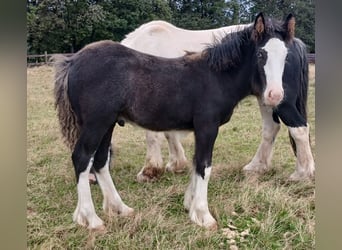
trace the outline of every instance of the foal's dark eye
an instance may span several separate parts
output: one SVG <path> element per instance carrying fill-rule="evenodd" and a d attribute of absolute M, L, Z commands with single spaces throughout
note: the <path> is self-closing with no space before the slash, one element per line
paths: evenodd
<path fill-rule="evenodd" d="M 258 53 L 257 51 L 257 56 L 258 58 L 262 58 L 263 57 L 263 53 L 259 51 Z"/>

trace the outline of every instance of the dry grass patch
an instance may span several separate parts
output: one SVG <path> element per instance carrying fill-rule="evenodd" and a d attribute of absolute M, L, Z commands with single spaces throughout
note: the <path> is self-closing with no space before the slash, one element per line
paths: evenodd
<path fill-rule="evenodd" d="M 251 160 L 260 142 L 261 130 L 261 120 L 256 100 L 253 96 L 244 100 L 238 105 L 230 122 L 221 127 L 214 149 L 213 169 L 208 191 L 209 207 L 218 222 L 220 228 L 216 231 L 207 231 L 191 223 L 183 207 L 183 196 L 189 180 L 188 173 L 177 175 L 166 173 L 158 182 L 142 184 L 136 182 L 136 175 L 144 164 L 145 150 L 145 134 L 143 130 L 129 125 L 116 128 L 114 135 L 114 158 L 112 162 L 111 174 L 118 190 L 126 204 L 134 208 L 136 212 L 134 216 L 129 218 L 115 217 L 110 218 L 102 212 L 102 195 L 98 186 L 91 186 L 93 198 L 98 215 L 105 221 L 106 231 L 100 234 L 77 226 L 72 221 L 72 214 L 77 204 L 77 197 L 74 172 L 70 158 L 70 153 L 61 140 L 56 114 L 54 109 L 52 71 L 50 67 L 29 68 L 27 72 L 27 192 L 28 196 L 27 211 L 27 236 L 29 249 L 173 249 L 228 249 L 233 246 L 239 249 L 315 249 L 314 226 L 315 196 L 313 183 L 289 183 L 287 179 L 294 170 L 295 159 L 290 146 L 286 127 L 282 126 L 276 141 L 272 168 L 262 176 L 245 176 L 242 172 L 241 168 Z M 315 88 L 314 65 L 310 65 L 310 93 L 308 103 L 312 148 L 315 156 Z M 193 135 L 189 135 L 183 141 L 187 156 L 191 163 L 194 147 Z M 165 144 L 162 151 L 167 160 L 167 149 Z"/>

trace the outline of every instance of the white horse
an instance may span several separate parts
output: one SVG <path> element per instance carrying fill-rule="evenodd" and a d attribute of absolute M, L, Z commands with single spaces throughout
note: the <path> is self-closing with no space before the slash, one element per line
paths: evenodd
<path fill-rule="evenodd" d="M 132 32 L 128 34 L 121 44 L 139 51 L 157 56 L 172 58 L 182 56 L 188 51 L 193 52 L 197 52 L 201 51 L 215 40 L 220 40 L 225 34 L 242 29 L 250 24 L 233 25 L 216 29 L 202 30 L 187 30 L 176 27 L 169 23 L 164 21 L 152 21 L 142 25 Z M 146 131 L 147 152 L 145 164 L 137 176 L 137 180 L 140 182 L 152 181 L 157 179 L 165 172 L 161 151 L 161 145 L 163 138 L 162 133 L 168 141 L 169 155 L 169 160 L 166 166 L 166 170 L 171 172 L 178 173 L 182 172 L 186 169 L 187 161 L 180 139 L 187 133 L 174 131 L 164 132 L 160 132 Z M 262 101 L 258 100 L 259 106 L 263 121 L 262 140 L 255 155 L 250 163 L 245 166 L 243 170 L 258 172 L 263 171 L 270 167 L 272 155 L 273 142 L 279 130 L 280 125 L 274 122 L 272 118 L 272 112 L 269 107 L 262 105 Z M 312 177 L 314 172 L 314 163 L 311 151 L 309 147 L 303 147 L 301 157 L 297 157 L 297 169 L 289 178 L 295 180 L 307 179 Z"/>

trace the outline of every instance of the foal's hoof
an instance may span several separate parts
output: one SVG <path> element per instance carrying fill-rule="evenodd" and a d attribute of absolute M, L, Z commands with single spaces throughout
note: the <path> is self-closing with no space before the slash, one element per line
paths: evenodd
<path fill-rule="evenodd" d="M 125 205 L 125 206 L 119 213 L 119 215 L 125 217 L 129 217 L 134 216 L 135 212 L 134 209 L 129 207 Z"/>
<path fill-rule="evenodd" d="M 106 216 L 112 217 L 117 215 L 125 217 L 129 217 L 134 215 L 134 209 L 129 207 L 128 206 L 124 204 L 120 205 L 120 207 L 114 206 L 107 203 L 105 203 L 103 207 L 104 212 L 108 215 Z"/>
<path fill-rule="evenodd" d="M 208 212 L 200 211 L 191 211 L 191 208 L 189 213 L 191 221 L 192 221 L 198 225 L 204 227 L 209 230 L 217 230 L 217 223 L 213 216 L 207 211 Z"/>
<path fill-rule="evenodd" d="M 82 226 L 86 227 L 90 230 L 101 230 L 104 226 L 105 228 L 103 221 L 94 213 L 87 211 L 82 210 L 77 207 L 73 215 L 73 221 Z"/>
<path fill-rule="evenodd" d="M 199 225 L 201 226 L 208 230 L 213 231 L 217 231 L 218 227 L 218 225 L 215 219 L 214 221 L 208 222 L 204 224 Z"/>
<path fill-rule="evenodd" d="M 209 225 L 208 224 L 205 228 L 208 230 L 213 231 L 217 231 L 218 227 L 218 225 L 216 221 L 215 223 L 213 223 Z"/>

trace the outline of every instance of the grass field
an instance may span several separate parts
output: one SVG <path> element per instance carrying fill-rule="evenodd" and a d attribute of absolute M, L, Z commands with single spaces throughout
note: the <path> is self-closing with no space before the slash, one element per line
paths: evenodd
<path fill-rule="evenodd" d="M 159 182 L 141 184 L 136 182 L 136 175 L 144 164 L 145 151 L 144 130 L 128 125 L 116 128 L 114 135 L 114 158 L 112 162 L 111 175 L 124 202 L 136 210 L 135 216 L 128 218 L 116 217 L 110 218 L 102 212 L 102 195 L 98 185 L 91 187 L 93 198 L 98 215 L 105 221 L 107 231 L 100 233 L 90 232 L 72 222 L 72 215 L 77 203 L 77 197 L 74 172 L 70 157 L 70 153 L 61 140 L 53 99 L 53 69 L 47 66 L 27 69 L 27 241 L 28 249 L 257 249 L 315 249 L 315 191 L 313 182 L 297 183 L 289 182 L 288 177 L 294 171 L 295 159 L 291 149 L 287 133 L 287 128 L 283 125 L 276 140 L 272 169 L 260 177 L 247 178 L 242 171 L 242 167 L 250 161 L 255 153 L 261 138 L 261 120 L 255 96 L 244 100 L 238 105 L 230 122 L 220 128 L 213 155 L 213 169 L 208 190 L 209 209 L 217 220 L 219 227 L 217 231 L 207 231 L 192 223 L 183 207 L 183 195 L 189 181 L 188 173 L 177 175 L 166 173 Z M 310 64 L 310 83 L 308 107 L 312 149 L 315 156 L 315 67 Z M 189 135 L 182 141 L 188 158 L 192 159 L 194 147 L 193 135 Z M 167 157 L 166 142 L 163 148 L 165 162 Z"/>

